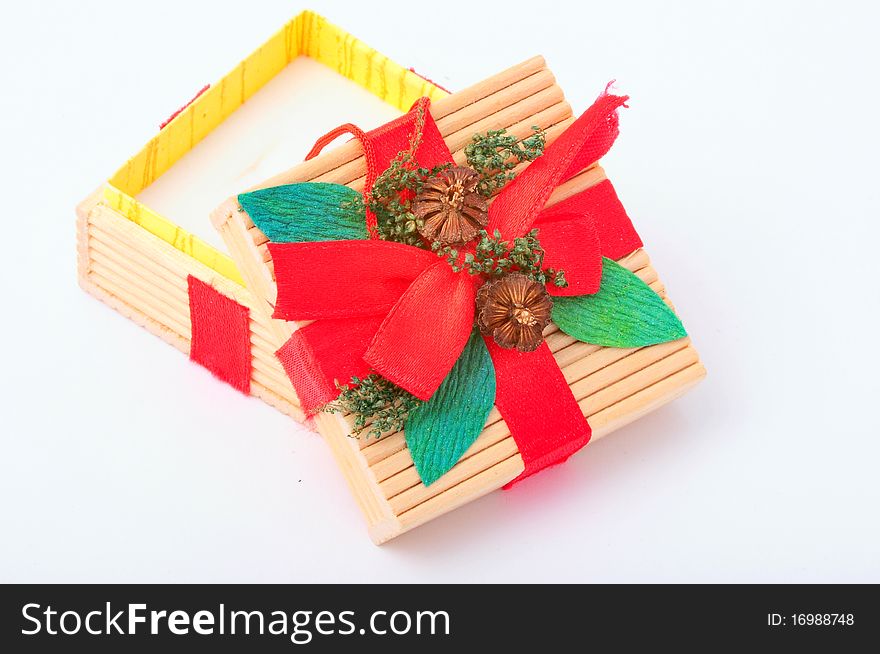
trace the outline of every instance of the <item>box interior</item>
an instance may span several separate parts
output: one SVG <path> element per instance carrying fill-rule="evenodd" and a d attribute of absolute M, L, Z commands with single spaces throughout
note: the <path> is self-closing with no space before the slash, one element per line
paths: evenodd
<path fill-rule="evenodd" d="M 302 160 L 317 138 L 340 124 L 352 122 L 365 129 L 371 129 L 397 117 L 401 112 L 357 84 L 305 55 L 295 59 L 159 178 L 135 196 L 138 201 L 221 251 L 227 250 L 222 239 L 210 225 L 209 214 L 221 202 L 289 168 Z"/>
<path fill-rule="evenodd" d="M 219 201 L 249 188 L 254 182 L 299 162 L 317 137 L 341 123 L 356 121 L 367 130 L 405 111 L 419 97 L 441 98 L 447 93 L 391 60 L 308 9 L 299 14 L 225 76 L 186 107 L 108 180 L 101 190 L 101 199 L 106 206 L 234 283 L 245 285 L 238 270 L 209 223 L 210 211 Z"/>

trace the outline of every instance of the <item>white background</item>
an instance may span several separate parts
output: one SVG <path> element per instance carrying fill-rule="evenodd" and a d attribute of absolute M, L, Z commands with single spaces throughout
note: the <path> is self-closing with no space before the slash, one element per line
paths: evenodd
<path fill-rule="evenodd" d="M 543 53 L 575 108 L 584 109 L 611 78 L 633 98 L 622 119 L 622 135 L 605 163 L 710 373 L 707 380 L 684 398 L 595 444 L 569 462 L 508 492 L 497 492 L 379 548 L 369 542 L 361 517 L 323 442 L 261 402 L 241 396 L 76 287 L 73 207 L 154 133 L 157 123 L 207 81 L 216 80 L 304 6 L 295 2 L 3 2 L 0 48 L 0 179 L 3 183 L 0 581 L 880 581 L 878 370 L 878 206 L 878 13 L 871 2 L 662 2 L 347 3 L 312 1 L 311 6 L 385 53 L 455 90 L 535 54 Z M 290 166 L 304 153 L 290 152 Z"/>

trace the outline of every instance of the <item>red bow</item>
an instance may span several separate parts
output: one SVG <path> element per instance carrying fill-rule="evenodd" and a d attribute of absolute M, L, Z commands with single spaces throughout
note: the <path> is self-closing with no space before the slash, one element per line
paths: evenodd
<path fill-rule="evenodd" d="M 463 271 L 456 274 L 448 263 L 425 249 L 378 239 L 373 215 L 367 215 L 370 240 L 269 244 L 278 290 L 274 318 L 315 321 L 296 331 L 278 353 L 305 410 L 311 414 L 338 396 L 337 382 L 374 371 L 422 399 L 429 399 L 455 364 L 473 329 L 476 293 L 484 279 Z M 507 241 L 538 228 L 546 266 L 565 270 L 568 287 L 546 286 L 551 295 L 583 295 L 599 290 L 603 256 L 618 259 L 642 245 L 608 180 L 544 210 L 545 203 L 556 187 L 605 155 L 618 135 L 617 110 L 628 98 L 604 94 L 493 200 L 489 212 L 488 233 L 498 230 Z M 487 336 L 486 341 L 496 372 L 496 404 L 517 444 L 526 468 L 519 479 L 566 459 L 589 441 L 591 430 L 546 342 L 532 353 L 503 349 Z M 366 189 L 400 151 L 407 149 L 417 117 L 416 105 L 409 113 L 367 134 L 347 124 L 320 140 L 309 157 L 342 132 L 351 132 L 363 143 L 367 165 Z M 454 161 L 423 99 L 424 130 L 414 158 L 425 168 Z"/>

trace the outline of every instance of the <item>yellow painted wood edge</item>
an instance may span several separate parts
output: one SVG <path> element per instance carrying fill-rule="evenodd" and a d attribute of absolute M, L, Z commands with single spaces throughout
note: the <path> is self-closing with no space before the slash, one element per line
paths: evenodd
<path fill-rule="evenodd" d="M 218 82 L 212 85 L 158 132 L 143 148 L 126 162 L 108 181 L 111 185 L 132 197 L 143 191 L 251 97 L 289 63 L 298 48 L 296 35 L 298 16 L 273 35 L 262 45 L 236 66 Z"/>
<path fill-rule="evenodd" d="M 177 225 L 110 184 L 103 187 L 103 197 L 104 203 L 132 222 L 138 225 L 151 234 L 161 239 L 231 281 L 245 287 L 244 282 L 233 259 Z"/>
<path fill-rule="evenodd" d="M 244 287 L 244 282 L 232 259 L 137 200 L 135 196 L 155 181 L 295 58 L 301 54 L 317 60 L 402 111 L 406 111 L 419 97 L 428 96 L 434 101 L 447 95 L 445 91 L 396 63 L 313 11 L 305 10 L 290 21 L 217 83 L 213 85 L 169 123 L 113 175 L 103 189 L 103 198 L 108 205 L 133 222 L 219 273 Z"/>
<path fill-rule="evenodd" d="M 321 16 L 311 11 L 304 11 L 297 18 L 302 30 L 299 53 L 314 59 L 360 85 L 374 95 L 403 112 L 409 110 L 413 103 L 424 95 L 435 101 L 449 95 L 446 91 L 395 62 Z"/>

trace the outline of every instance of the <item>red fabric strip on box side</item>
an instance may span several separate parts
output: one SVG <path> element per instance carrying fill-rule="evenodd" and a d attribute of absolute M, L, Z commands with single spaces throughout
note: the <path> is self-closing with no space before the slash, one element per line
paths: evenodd
<path fill-rule="evenodd" d="M 243 393 L 250 394 L 251 368 L 252 364 L 250 346 L 249 309 L 222 294 L 206 283 L 189 274 L 188 285 L 192 332 L 190 355 L 191 360 L 205 367 L 217 377 Z"/>

